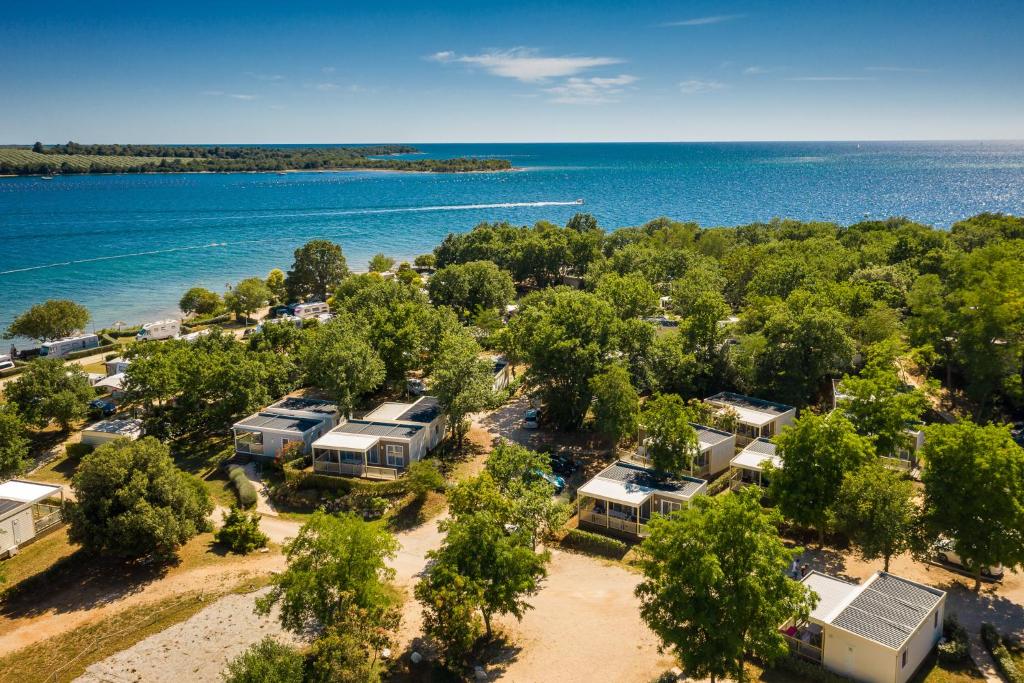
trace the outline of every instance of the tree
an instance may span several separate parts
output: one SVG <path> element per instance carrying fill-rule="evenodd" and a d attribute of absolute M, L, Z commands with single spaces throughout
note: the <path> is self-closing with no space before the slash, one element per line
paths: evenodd
<path fill-rule="evenodd" d="M 66 363 L 59 359 L 39 358 L 34 361 L 15 379 L 6 385 L 5 391 L 8 402 L 14 406 L 25 421 L 40 429 L 55 421 L 66 431 L 71 428 L 72 423 L 87 416 L 89 401 L 95 397 L 95 393 L 85 373 L 79 365 Z"/>
<path fill-rule="evenodd" d="M 439 345 L 432 363 L 431 390 L 438 399 L 447 416 L 448 426 L 457 452 L 461 452 L 469 425 L 466 416 L 487 406 L 493 394 L 492 362 L 481 358 L 479 345 L 463 331 L 445 334 Z"/>
<path fill-rule="evenodd" d="M 463 264 L 453 264 L 439 270 L 430 278 L 428 289 L 431 300 L 435 305 L 451 306 L 463 319 L 481 309 L 503 309 L 513 298 L 515 294 L 514 284 L 510 274 L 490 261 L 473 261 Z"/>
<path fill-rule="evenodd" d="M 232 506 L 230 512 L 222 513 L 223 521 L 222 527 L 215 532 L 215 540 L 237 554 L 247 554 L 255 550 L 266 546 L 269 540 L 268 536 L 259 529 L 260 515 L 254 511 L 251 515 L 237 506 Z"/>
<path fill-rule="evenodd" d="M 305 657 L 295 648 L 281 643 L 267 635 L 263 640 L 253 645 L 229 662 L 223 676 L 223 683 L 304 683 Z"/>
<path fill-rule="evenodd" d="M 649 315 L 656 309 L 659 299 L 657 294 L 649 282 L 640 273 L 632 273 L 625 275 L 620 275 L 616 273 L 609 273 L 602 276 L 597 285 L 595 293 L 609 302 L 618 316 L 622 319 L 636 318 Z"/>
<path fill-rule="evenodd" d="M 648 400 L 641 416 L 647 453 L 656 469 L 669 474 L 679 474 L 693 469 L 693 460 L 698 454 L 698 444 L 696 431 L 691 425 L 692 418 L 686 404 L 679 396 L 672 394 L 659 394 Z"/>
<path fill-rule="evenodd" d="M 12 405 L 0 403 L 0 480 L 5 480 L 18 475 L 25 471 L 30 463 L 28 458 L 29 450 L 29 442 L 25 435 L 26 429 L 22 420 Z"/>
<path fill-rule="evenodd" d="M 171 557 L 178 548 L 198 533 L 209 528 L 208 516 L 213 508 L 205 488 L 199 481 L 175 466 L 167 446 L 150 436 L 136 441 L 119 439 L 100 446 L 84 457 L 72 481 L 76 502 L 69 509 L 69 539 L 94 553 L 134 559 L 152 556 L 162 559 Z"/>
<path fill-rule="evenodd" d="M 376 253 L 370 260 L 368 266 L 369 272 L 380 273 L 389 271 L 395 265 L 395 259 L 387 256 L 382 253 Z"/>
<path fill-rule="evenodd" d="M 640 566 L 644 578 L 635 591 L 641 603 L 641 616 L 665 647 L 680 659 L 690 677 L 710 677 L 711 681 L 728 676 L 744 681 L 744 658 L 748 653 L 768 663 L 786 655 L 788 647 L 778 627 L 791 618 L 806 618 L 818 600 L 807 587 L 786 577 L 786 569 L 799 551 L 785 548 L 775 529 L 782 519 L 776 512 L 761 507 L 756 493 L 745 491 L 735 495 L 696 498 L 693 505 L 669 516 L 656 516 L 650 521 L 651 535 L 639 546 Z"/>
<path fill-rule="evenodd" d="M 927 406 L 927 401 L 922 392 L 916 389 L 907 390 L 894 367 L 869 367 L 859 376 L 845 376 L 840 387 L 844 398 L 839 401 L 839 406 L 848 417 L 859 434 L 873 437 L 876 450 L 880 456 L 895 456 L 906 444 L 907 439 L 906 430 L 908 426 L 918 423 Z"/>
<path fill-rule="evenodd" d="M 911 549 L 917 517 L 917 510 L 913 498 L 914 494 L 912 482 L 876 461 L 846 474 L 833 508 L 837 527 L 850 538 L 851 542 L 857 547 L 862 558 L 868 560 L 884 558 L 884 571 L 888 572 L 891 557 Z"/>
<path fill-rule="evenodd" d="M 380 683 L 388 668 L 382 657 L 384 650 L 393 647 L 393 634 L 398 630 L 401 615 L 398 609 L 364 609 L 350 607 L 348 612 L 337 623 L 327 627 L 324 631 L 312 644 L 310 650 L 310 662 L 305 681 L 309 683 Z"/>
<path fill-rule="evenodd" d="M 535 292 L 523 299 L 518 313 L 508 327 L 511 357 L 524 359 L 529 365 L 527 381 L 538 388 L 553 422 L 562 428 L 575 429 L 581 425 L 591 402 L 590 379 L 604 369 L 609 353 L 615 349 L 619 322 L 610 304 L 595 295 L 562 287 Z"/>
<path fill-rule="evenodd" d="M 407 470 L 405 478 L 409 491 L 413 493 L 417 500 L 422 501 L 430 491 L 439 491 L 444 489 L 446 482 L 436 460 L 419 460 L 410 464 Z"/>
<path fill-rule="evenodd" d="M 40 154 L 44 153 L 44 147 L 41 142 L 37 141 L 33 144 L 32 151 L 35 153 Z"/>
<path fill-rule="evenodd" d="M 71 336 L 83 330 L 89 322 L 91 316 L 86 308 L 69 300 L 49 300 L 33 307 L 17 316 L 5 332 L 5 338 L 20 336 L 44 342 Z"/>
<path fill-rule="evenodd" d="M 309 383 L 332 394 L 336 399 L 344 415 L 353 410 L 359 397 L 379 386 L 385 378 L 383 362 L 365 339 L 365 334 L 354 321 L 344 316 L 337 316 L 330 322 L 311 331 L 299 349 L 300 362 Z"/>
<path fill-rule="evenodd" d="M 639 397 L 630 380 L 629 372 L 620 364 L 614 364 L 592 378 L 590 384 L 591 392 L 595 398 L 594 409 L 595 425 L 599 431 L 609 436 L 617 443 L 624 438 L 635 434 L 638 427 L 639 409 Z"/>
<path fill-rule="evenodd" d="M 980 426 L 966 420 L 956 424 L 928 426 L 923 452 L 926 465 L 922 474 L 924 488 L 923 522 L 926 533 L 933 541 L 942 536 L 952 541 L 958 553 L 975 578 L 975 591 L 980 587 L 980 578 L 983 567 L 1001 564 L 1010 569 L 1024 565 L 1024 451 L 1012 441 L 1006 427 Z"/>
<path fill-rule="evenodd" d="M 348 274 L 347 264 L 341 246 L 327 240 L 312 240 L 294 252 L 294 260 L 292 268 L 286 276 L 286 287 L 289 299 L 296 300 L 326 301 L 328 296 Z"/>
<path fill-rule="evenodd" d="M 436 265 L 436 256 L 431 253 L 426 254 L 422 254 L 415 257 L 414 261 L 414 265 L 419 268 L 434 268 Z"/>
<path fill-rule="evenodd" d="M 257 600 L 257 611 L 267 615 L 275 605 L 280 604 L 280 620 L 283 627 L 299 634 L 311 625 L 325 627 L 341 623 L 351 608 L 373 610 L 392 603 L 385 584 L 395 575 L 386 562 L 395 556 L 399 547 L 394 537 L 383 527 L 365 522 L 352 514 L 333 515 L 318 511 L 312 515 L 285 549 L 288 560 L 288 568 L 272 578 L 270 592 Z"/>
<path fill-rule="evenodd" d="M 770 474 L 770 492 L 782 514 L 798 524 L 814 528 L 818 531 L 819 545 L 823 544 L 829 516 L 834 507 L 846 474 L 853 472 L 870 460 L 875 455 L 870 439 L 858 435 L 849 421 L 838 412 L 823 416 L 808 413 L 797 419 L 791 427 L 786 428 L 776 437 L 777 453 L 782 460 L 782 468 Z"/>
<path fill-rule="evenodd" d="M 186 292 L 179 301 L 179 309 L 187 315 L 193 314 L 200 315 L 211 315 L 220 310 L 222 303 L 221 297 L 216 293 L 205 288 L 199 287 L 193 287 Z"/>
<path fill-rule="evenodd" d="M 273 295 L 266 283 L 261 278 L 251 277 L 241 281 L 230 291 L 225 294 L 224 298 L 225 306 L 239 318 L 243 313 L 246 317 L 246 324 L 252 314 L 269 303 Z"/>
<path fill-rule="evenodd" d="M 288 298 L 288 294 L 286 284 L 286 278 L 284 272 L 277 268 L 273 268 L 268 274 L 265 283 L 271 294 L 271 303 L 277 305 L 285 303 Z"/>

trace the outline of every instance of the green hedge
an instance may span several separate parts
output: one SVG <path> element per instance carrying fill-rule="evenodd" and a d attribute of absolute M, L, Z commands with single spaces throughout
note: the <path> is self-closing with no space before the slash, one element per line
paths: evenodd
<path fill-rule="evenodd" d="M 952 664 L 958 664 L 966 661 L 969 656 L 969 636 L 966 630 L 958 621 L 954 615 L 949 615 L 944 619 L 943 633 L 945 641 L 939 644 L 937 650 L 938 659 L 942 662 Z"/>
<path fill-rule="evenodd" d="M 815 683 L 852 683 L 850 679 L 828 670 L 819 665 L 798 658 L 794 656 L 784 656 L 772 663 L 769 668 L 791 673 L 800 680 Z"/>
<path fill-rule="evenodd" d="M 599 534 L 577 529 L 570 529 L 560 543 L 565 547 L 587 553 L 599 555 L 616 559 L 620 559 L 629 550 L 629 546 L 623 541 Z"/>
<path fill-rule="evenodd" d="M 403 495 L 408 492 L 408 485 L 404 478 L 391 481 L 378 481 L 361 479 L 353 477 L 326 475 L 300 469 L 303 465 L 303 459 L 298 459 L 285 464 L 283 469 L 286 481 L 294 484 L 299 489 L 312 489 L 322 491 L 338 492 L 346 494 L 356 492 L 364 494 L 382 497 L 393 497 Z"/>
<path fill-rule="evenodd" d="M 257 501 L 257 493 L 255 488 L 245 474 L 244 467 L 236 464 L 228 465 L 227 471 L 228 476 L 234 487 L 240 504 L 244 508 L 250 508 L 256 505 Z"/>
<path fill-rule="evenodd" d="M 71 444 L 67 444 L 65 447 L 66 456 L 71 459 L 79 459 L 90 453 L 94 450 L 94 446 L 89 444 L 75 443 Z"/>
<path fill-rule="evenodd" d="M 985 645 L 991 654 L 1001 674 L 1011 683 L 1024 683 L 1024 673 L 1018 670 L 1010 654 L 998 632 L 992 624 L 986 622 L 981 625 L 981 634 Z"/>

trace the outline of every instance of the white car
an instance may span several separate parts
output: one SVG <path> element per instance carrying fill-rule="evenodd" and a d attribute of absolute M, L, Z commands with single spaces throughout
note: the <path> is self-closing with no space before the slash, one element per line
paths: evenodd
<path fill-rule="evenodd" d="M 6 370 L 16 367 L 10 355 L 5 354 L 0 356 L 0 371 Z"/>
<path fill-rule="evenodd" d="M 935 546 L 935 557 L 941 563 L 953 565 L 962 568 L 966 571 L 971 570 L 965 565 L 961 556 L 957 553 L 955 544 L 952 540 L 946 539 L 940 539 Z M 982 576 L 991 579 L 998 580 L 1002 578 L 1005 572 L 1004 567 L 1000 564 L 984 567 L 981 572 Z"/>

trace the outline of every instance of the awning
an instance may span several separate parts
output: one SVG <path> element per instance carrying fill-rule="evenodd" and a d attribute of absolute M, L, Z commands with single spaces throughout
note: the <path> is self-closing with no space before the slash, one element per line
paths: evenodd
<path fill-rule="evenodd" d="M 366 451 L 379 442 L 379 437 L 370 435 L 356 434 L 344 432 L 330 432 L 313 442 L 312 446 L 314 449 L 319 448 L 327 448 L 339 450 L 356 451 Z"/>
<path fill-rule="evenodd" d="M 118 373 L 107 377 L 97 382 L 93 387 L 102 388 L 109 388 L 113 390 L 121 390 L 123 387 L 124 373 Z"/>
<path fill-rule="evenodd" d="M 782 459 L 778 456 L 744 450 L 730 461 L 731 466 L 756 471 L 763 471 L 769 462 L 776 468 L 782 468 Z"/>
<path fill-rule="evenodd" d="M 11 480 L 0 484 L 0 498 L 20 502 L 37 502 L 59 494 L 62 487 L 40 484 L 19 480 Z"/>
<path fill-rule="evenodd" d="M 650 488 L 633 484 L 626 484 L 618 481 L 596 477 L 588 482 L 578 489 L 577 495 L 585 495 L 634 507 L 638 506 L 645 502 L 656 490 Z"/>

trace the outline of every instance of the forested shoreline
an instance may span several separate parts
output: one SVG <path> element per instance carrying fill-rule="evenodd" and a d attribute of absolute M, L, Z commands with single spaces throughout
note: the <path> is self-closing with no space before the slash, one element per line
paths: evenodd
<path fill-rule="evenodd" d="M 0 175 L 25 175 L 106 173 L 252 172 L 339 170 L 384 170 L 452 173 L 508 170 L 513 168 L 508 160 L 464 158 L 448 159 L 419 159 L 373 158 L 416 153 L 419 149 L 406 145 L 386 145 L 319 147 L 276 147 L 235 145 L 85 145 L 72 142 L 62 145 L 45 146 L 37 142 L 33 147 L 0 147 Z"/>

